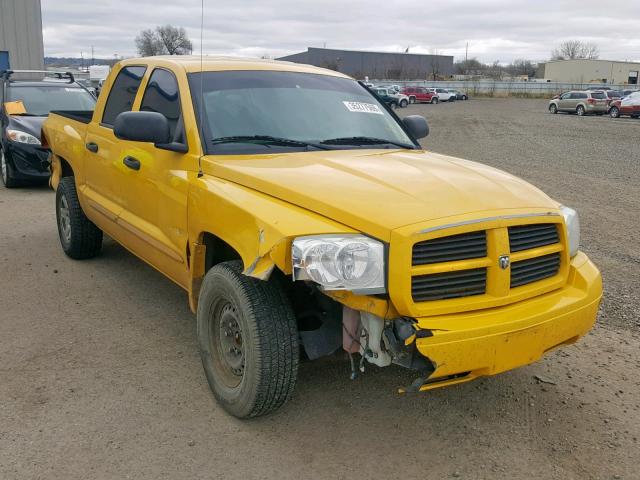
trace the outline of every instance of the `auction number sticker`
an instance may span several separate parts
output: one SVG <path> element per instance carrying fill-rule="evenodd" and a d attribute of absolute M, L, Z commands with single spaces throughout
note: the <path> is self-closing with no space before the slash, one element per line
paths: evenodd
<path fill-rule="evenodd" d="M 383 115 L 383 113 L 377 105 L 368 103 L 349 101 L 342 101 L 346 107 L 350 112 L 369 113 L 378 114 Z"/>

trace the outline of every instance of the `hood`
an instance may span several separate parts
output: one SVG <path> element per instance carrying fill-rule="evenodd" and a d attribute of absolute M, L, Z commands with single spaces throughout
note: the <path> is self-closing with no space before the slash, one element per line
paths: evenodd
<path fill-rule="evenodd" d="M 32 116 L 10 115 L 9 117 L 8 128 L 22 131 L 30 134 L 41 140 L 41 129 L 43 124 L 47 117 L 43 116 Z"/>
<path fill-rule="evenodd" d="M 420 222 L 490 210 L 543 208 L 556 209 L 558 205 L 537 188 L 509 174 L 482 164 L 443 155 L 421 151 L 391 150 L 335 150 L 253 156 L 208 156 L 203 159 L 202 168 L 205 173 L 228 180 L 299 206 L 381 239 L 388 238 L 391 230 Z"/>

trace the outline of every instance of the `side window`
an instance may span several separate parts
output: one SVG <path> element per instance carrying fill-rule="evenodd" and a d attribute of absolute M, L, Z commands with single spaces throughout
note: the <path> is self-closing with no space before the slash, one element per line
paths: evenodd
<path fill-rule="evenodd" d="M 571 95 L 570 93 L 565 93 L 561 95 L 560 99 L 565 100 L 565 99 L 569 99 Z"/>
<path fill-rule="evenodd" d="M 140 111 L 144 111 L 157 112 L 163 114 L 169 121 L 171 138 L 175 141 L 173 142 L 184 143 L 184 139 L 181 112 L 178 83 L 173 73 L 164 69 L 158 68 L 153 71 L 146 88 L 140 108 Z"/>
<path fill-rule="evenodd" d="M 137 66 L 123 68 L 119 73 L 109 93 L 102 119 L 102 123 L 111 126 L 114 122 L 118 114 L 127 111 L 131 111 L 137 92 L 147 67 Z"/>

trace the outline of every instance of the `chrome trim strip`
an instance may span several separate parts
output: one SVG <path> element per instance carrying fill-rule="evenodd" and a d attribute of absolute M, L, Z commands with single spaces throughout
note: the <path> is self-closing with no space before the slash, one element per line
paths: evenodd
<path fill-rule="evenodd" d="M 561 214 L 553 212 L 547 212 L 545 213 L 519 214 L 491 217 L 464 221 L 428 228 L 418 232 L 415 234 L 423 234 L 431 232 L 455 227 L 491 221 L 521 218 L 553 216 L 561 216 Z"/>

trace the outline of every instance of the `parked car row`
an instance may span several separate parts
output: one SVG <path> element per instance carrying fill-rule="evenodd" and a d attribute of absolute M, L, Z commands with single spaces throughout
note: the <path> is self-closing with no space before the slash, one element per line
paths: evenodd
<path fill-rule="evenodd" d="M 365 84 L 381 97 L 385 102 L 393 107 L 405 107 L 410 104 L 421 103 L 429 103 L 433 104 L 441 102 L 452 102 L 458 100 L 468 100 L 468 94 L 461 91 L 449 89 L 417 86 L 409 86 L 401 87 L 398 85 L 388 85 L 374 86 L 370 84 Z"/>
<path fill-rule="evenodd" d="M 613 118 L 617 118 L 623 115 L 628 115 L 632 117 L 640 117 L 640 91 L 628 90 L 599 90 L 569 91 L 556 96 L 549 102 L 548 109 L 550 113 L 555 114 L 560 112 L 573 113 L 582 116 L 589 114 L 601 115 L 608 114 Z"/>

